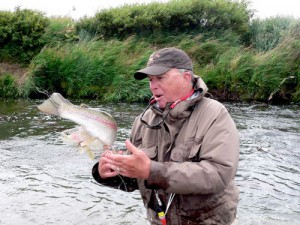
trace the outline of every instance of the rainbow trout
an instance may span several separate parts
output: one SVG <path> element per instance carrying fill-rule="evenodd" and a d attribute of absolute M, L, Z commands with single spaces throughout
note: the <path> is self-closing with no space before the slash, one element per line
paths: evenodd
<path fill-rule="evenodd" d="M 117 124 L 115 120 L 109 113 L 102 111 L 96 109 L 78 106 L 73 104 L 58 93 L 53 93 L 50 97 L 41 104 L 37 106 L 40 111 L 44 113 L 62 117 L 63 118 L 70 120 L 80 125 L 80 128 L 72 129 L 62 132 L 63 137 L 68 139 L 75 144 L 85 149 L 90 157 L 90 158 L 94 159 L 95 155 L 93 151 L 90 146 L 94 143 L 99 143 L 99 150 L 106 148 L 110 148 L 114 142 L 116 138 L 117 130 Z"/>

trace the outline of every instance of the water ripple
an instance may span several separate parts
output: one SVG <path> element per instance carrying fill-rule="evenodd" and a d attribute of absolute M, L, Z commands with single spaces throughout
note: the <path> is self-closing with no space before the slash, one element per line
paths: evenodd
<path fill-rule="evenodd" d="M 85 224 L 89 225 L 98 224 L 147 224 L 145 208 L 138 192 L 128 193 L 98 185 L 91 176 L 91 169 L 95 162 L 90 160 L 86 155 L 78 153 L 76 148 L 65 144 L 60 141 L 58 133 L 62 131 L 73 127 L 74 123 L 55 117 L 43 115 L 37 111 L 36 106 L 41 101 L 17 101 L 11 102 L 5 101 L 0 114 L 0 191 L 0 203 L 1 213 L 0 224 L 10 225 L 19 224 Z M 237 125 L 240 137 L 241 152 L 238 172 L 235 179 L 241 193 L 238 214 L 240 224 L 247 225 L 255 224 L 274 225 L 286 224 L 293 225 L 300 224 L 300 169 L 299 165 L 300 157 L 300 107 L 296 105 L 288 106 L 272 106 L 264 104 L 225 103 Z M 124 140 L 128 138 L 131 126 L 135 118 L 142 110 L 145 105 L 133 104 L 102 104 L 96 101 L 89 101 L 88 105 L 114 114 L 119 125 L 118 136 L 115 146 L 119 149 L 124 149 Z"/>

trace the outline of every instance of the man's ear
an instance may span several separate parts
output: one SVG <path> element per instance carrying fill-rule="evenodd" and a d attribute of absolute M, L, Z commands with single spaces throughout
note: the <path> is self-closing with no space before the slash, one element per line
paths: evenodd
<path fill-rule="evenodd" d="M 183 74 L 184 80 L 183 88 L 184 87 L 186 87 L 191 84 L 191 76 L 192 76 L 190 72 L 186 71 L 185 70 Z"/>

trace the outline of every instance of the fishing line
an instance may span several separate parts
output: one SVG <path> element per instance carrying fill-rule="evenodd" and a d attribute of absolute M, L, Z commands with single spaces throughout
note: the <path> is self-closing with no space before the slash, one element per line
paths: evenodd
<path fill-rule="evenodd" d="M 49 98 L 50 96 L 49 92 L 46 90 L 43 91 L 38 88 L 36 85 L 35 87 L 37 91 L 38 92 L 45 95 Z"/>
<path fill-rule="evenodd" d="M 119 176 L 121 180 L 124 185 L 125 191 L 128 192 L 125 181 L 124 180 L 121 175 L 118 174 L 118 176 Z M 121 186 L 121 183 L 118 188 L 119 190 Z"/>
<path fill-rule="evenodd" d="M 122 189 L 120 188 L 122 184 L 123 183 L 126 193 L 128 191 L 126 185 L 126 184 L 123 178 L 120 174 L 117 174 L 120 179 L 121 179 L 121 183 L 118 187 L 118 189 Z M 109 151 L 113 151 L 109 149 L 112 149 L 112 146 L 105 146 L 109 148 L 108 149 Z M 116 170 L 113 171 L 116 171 L 118 173 L 120 172 Z M 112 154 L 111 152 L 110 154 Z"/>

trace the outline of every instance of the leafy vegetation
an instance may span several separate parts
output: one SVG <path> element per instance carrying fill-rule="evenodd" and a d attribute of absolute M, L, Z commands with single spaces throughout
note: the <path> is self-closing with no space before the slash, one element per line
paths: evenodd
<path fill-rule="evenodd" d="M 5 74 L 5 75 L 0 77 L 0 97 L 11 98 L 19 97 L 18 96 L 18 92 L 15 79 L 11 74 Z"/>
<path fill-rule="evenodd" d="M 251 21 L 250 30 L 248 34 L 248 38 L 250 38 L 249 42 L 253 45 L 253 47 L 259 51 L 268 51 L 274 48 L 281 42 L 284 37 L 288 35 L 289 30 L 299 21 L 292 17 L 286 17 L 276 16 L 278 17 L 274 17 L 268 18 L 264 20 L 254 19 L 256 20 Z"/>
<path fill-rule="evenodd" d="M 252 11 L 248 9 L 248 1 L 239 2 L 227 0 L 172 0 L 166 3 L 157 3 L 124 6 L 100 11 L 93 17 L 74 21 L 68 17 L 45 18 L 42 13 L 29 10 L 21 10 L 17 8 L 15 12 L 0 11 L 0 97 L 44 97 L 43 92 L 59 92 L 68 97 L 79 98 L 96 98 L 106 101 L 145 101 L 149 99 L 150 93 L 147 80 L 137 81 L 133 78 L 132 74 L 146 65 L 148 58 L 153 51 L 165 47 L 177 47 L 186 51 L 191 57 L 194 63 L 194 73 L 200 75 L 208 85 L 210 93 L 216 98 L 229 100 L 270 101 L 274 103 L 291 102 L 300 102 L 300 20 L 289 17 L 275 17 L 262 20 L 251 20 Z M 1 69 L 1 62 L 19 62 L 27 68 L 21 77 Z"/>
<path fill-rule="evenodd" d="M 136 46 L 129 46 L 123 42 L 113 40 L 109 42 L 101 41 L 88 41 L 82 40 L 75 45 L 71 44 L 66 44 L 57 48 L 45 48 L 32 62 L 32 67 L 31 74 L 34 84 L 42 90 L 46 90 L 49 92 L 59 92 L 67 96 L 77 97 L 98 98 L 113 100 L 137 100 L 138 98 L 130 96 L 130 92 L 134 96 L 139 85 L 132 77 L 131 75 L 136 67 L 135 64 L 129 65 L 127 60 L 123 60 L 128 58 L 140 56 L 141 52 L 145 51 L 142 44 L 140 47 Z M 131 51 L 125 49 L 133 47 L 138 50 L 131 49 Z M 141 99 L 144 99 L 143 93 L 140 93 Z M 38 95 L 38 88 L 34 93 Z M 123 89 L 129 89 L 125 93 Z M 137 63 L 141 59 L 136 59 Z M 139 54 L 135 53 L 139 50 Z"/>
<path fill-rule="evenodd" d="M 62 44 L 75 42 L 78 41 L 78 36 L 75 31 L 75 23 L 71 18 L 67 17 L 51 17 L 53 18 L 49 19 L 49 23 L 47 27 L 45 28 L 45 32 L 41 38 L 43 42 L 49 46 L 58 46 Z"/>
<path fill-rule="evenodd" d="M 45 30 L 49 23 L 48 19 L 40 12 L 26 9 L 22 10 L 20 8 L 16 8 L 15 12 L 0 11 L 0 61 L 15 61 L 19 62 L 23 64 L 28 64 L 33 57 L 38 53 L 45 44 L 42 39 L 42 37 L 44 34 Z"/>
<path fill-rule="evenodd" d="M 126 5 L 122 7 L 104 10 L 96 14 L 95 17 L 82 19 L 76 26 L 77 31 L 84 30 L 93 35 L 98 35 L 107 38 L 125 38 L 131 35 L 140 35 L 145 36 L 162 33 L 175 34 L 184 32 L 203 33 L 215 30 L 229 30 L 241 34 L 248 30 L 248 24 L 251 14 L 245 2 L 239 3 L 234 1 L 224 0 L 204 0 L 200 1 L 192 0 L 172 0 L 164 4 L 156 2 L 148 4 L 144 4 Z"/>

